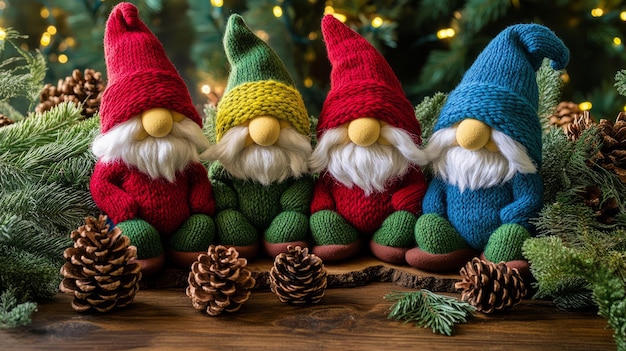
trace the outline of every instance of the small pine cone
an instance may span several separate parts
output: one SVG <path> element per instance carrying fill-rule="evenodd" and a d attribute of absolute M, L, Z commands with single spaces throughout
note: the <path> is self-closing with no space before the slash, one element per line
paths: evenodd
<path fill-rule="evenodd" d="M 210 245 L 207 254 L 200 254 L 197 261 L 192 264 L 188 279 L 188 286 L 185 293 L 191 298 L 193 307 L 198 310 L 204 311 L 211 316 L 218 316 L 222 311 L 233 312 L 239 310 L 242 304 L 247 301 L 256 282 L 251 273 L 246 267 L 247 259 L 238 257 L 238 252 L 234 247 L 227 248 L 221 245 L 216 246 Z"/>
<path fill-rule="evenodd" d="M 14 123 L 14 121 L 8 117 L 0 113 L 0 127 L 2 127 L 10 125 Z"/>
<path fill-rule="evenodd" d="M 604 119 L 599 122 L 598 127 L 602 145 L 600 152 L 595 162 L 604 168 L 617 174 L 622 183 L 626 183 L 626 113 L 622 112 L 617 117 L 615 123 Z"/>
<path fill-rule="evenodd" d="M 583 204 L 593 209 L 597 220 L 602 223 L 609 224 L 613 223 L 615 217 L 620 213 L 618 201 L 614 198 L 603 199 L 601 187 L 593 185 L 585 188 L 581 195 L 583 198 Z"/>
<path fill-rule="evenodd" d="M 497 264 L 479 259 L 475 258 L 464 266 L 460 271 L 462 281 L 456 283 L 454 288 L 462 290 L 461 295 L 461 299 L 476 307 L 477 310 L 486 313 L 492 313 L 498 310 L 503 310 L 512 307 L 520 302 L 526 294 L 527 291 L 522 278 L 517 270 L 508 268 L 503 261 Z"/>
<path fill-rule="evenodd" d="M 314 254 L 309 254 L 307 248 L 296 247 L 288 246 L 288 252 L 277 255 L 270 273 L 270 288 L 272 292 L 276 294 L 281 302 L 297 304 L 312 303 L 316 303 L 320 301 L 324 294 L 325 289 L 327 285 L 327 273 L 324 267 L 322 260 Z"/>
<path fill-rule="evenodd" d="M 85 69 L 83 74 L 79 69 L 73 70 L 72 75 L 58 81 L 57 85 L 46 84 L 40 93 L 40 102 L 35 109 L 36 112 L 44 112 L 65 101 L 69 101 L 78 104 L 83 103 L 83 108 L 82 114 L 86 118 L 90 118 L 99 110 L 101 98 L 105 88 L 105 84 L 100 73 L 92 69 Z"/>
<path fill-rule="evenodd" d="M 130 239 L 122 234 L 121 230 L 117 227 L 110 231 L 106 216 L 101 215 L 97 220 L 91 217 L 86 218 L 86 224 L 71 232 L 71 237 L 74 241 L 74 247 L 65 249 L 64 254 L 66 262 L 60 271 L 64 278 L 60 285 L 60 290 L 65 293 L 75 295 L 71 305 L 76 311 L 85 312 L 93 309 L 99 312 L 108 312 L 117 307 L 125 307 L 132 302 L 139 288 L 138 282 L 141 278 L 141 269 L 139 263 L 129 261 L 136 257 L 136 246 L 130 246 Z"/>
<path fill-rule="evenodd" d="M 569 141 L 575 141 L 579 139 L 584 131 L 594 125 L 594 123 L 590 115 L 589 111 L 584 111 L 575 117 L 572 122 L 567 125 L 564 129 L 565 133 Z"/>
<path fill-rule="evenodd" d="M 572 123 L 577 116 L 582 113 L 577 103 L 568 101 L 563 101 L 558 104 L 555 111 L 552 115 L 548 116 L 550 125 L 565 128 L 571 123 Z"/>

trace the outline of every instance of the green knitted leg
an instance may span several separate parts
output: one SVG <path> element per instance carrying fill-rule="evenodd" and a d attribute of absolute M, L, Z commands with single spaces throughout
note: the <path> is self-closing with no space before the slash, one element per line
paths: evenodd
<path fill-rule="evenodd" d="M 215 220 L 217 226 L 218 240 L 219 244 L 231 246 L 247 246 L 256 244 L 258 241 L 258 235 L 256 229 L 241 212 L 231 209 L 227 209 L 220 212 L 216 215 Z"/>
<path fill-rule="evenodd" d="M 415 238 L 417 245 L 420 249 L 429 253 L 440 254 L 449 253 L 459 249 L 468 248 L 469 246 L 453 227 L 448 220 L 436 214 L 424 214 L 418 218 L 415 227 Z"/>
<path fill-rule="evenodd" d="M 315 245 L 346 245 L 356 242 L 359 238 L 358 232 L 344 218 L 334 211 L 328 210 L 322 210 L 311 215 L 310 222 L 311 231 Z"/>
<path fill-rule="evenodd" d="M 415 246 L 414 235 L 414 230 L 417 219 L 416 216 L 406 211 L 396 211 L 389 216 L 383 223 L 380 229 L 377 230 L 374 235 L 372 240 L 381 245 L 385 246 L 406 248 Z"/>
<path fill-rule="evenodd" d="M 504 224 L 497 228 L 491 236 L 485 248 L 484 255 L 489 261 L 497 263 L 502 261 L 506 262 L 516 260 L 520 260 L 524 259 L 522 252 L 522 247 L 525 240 L 531 237 L 531 236 L 527 229 L 518 224 Z"/>
<path fill-rule="evenodd" d="M 275 217 L 270 226 L 265 232 L 265 240 L 269 243 L 286 243 L 300 241 L 307 241 L 309 230 L 309 219 L 305 214 L 294 211 L 286 211 L 279 214 Z"/>
<path fill-rule="evenodd" d="M 156 257 L 163 253 L 163 249 L 160 236 L 156 229 L 146 221 L 139 219 L 133 219 L 124 221 L 117 224 L 116 227 L 121 228 L 122 234 L 129 237 L 131 244 L 137 247 L 137 259 L 146 259 Z"/>
<path fill-rule="evenodd" d="M 169 244 L 171 248 L 177 251 L 188 252 L 206 251 L 213 242 L 215 235 L 215 227 L 213 219 L 207 215 L 203 214 L 195 214 L 190 217 L 178 230 L 171 238 Z"/>

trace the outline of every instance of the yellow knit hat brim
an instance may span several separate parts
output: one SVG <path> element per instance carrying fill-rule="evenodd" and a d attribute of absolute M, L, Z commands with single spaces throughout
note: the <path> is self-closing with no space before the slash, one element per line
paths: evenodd
<path fill-rule="evenodd" d="M 224 95 L 218 106 L 216 120 L 216 141 L 219 142 L 224 134 L 230 129 L 258 116 L 272 116 L 280 120 L 289 122 L 294 129 L 306 136 L 310 135 L 310 125 L 307 111 L 300 93 L 294 88 L 283 83 L 270 80 L 241 83 Z"/>

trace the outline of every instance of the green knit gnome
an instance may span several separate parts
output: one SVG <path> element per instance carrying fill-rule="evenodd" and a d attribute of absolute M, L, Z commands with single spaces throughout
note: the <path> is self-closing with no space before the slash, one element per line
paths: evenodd
<path fill-rule="evenodd" d="M 218 212 L 216 216 L 217 235 L 219 244 L 236 247 L 243 257 L 253 258 L 257 253 L 260 242 L 271 257 L 287 251 L 287 245 L 306 247 L 309 235 L 309 206 L 312 194 L 313 181 L 308 171 L 307 161 L 311 153 L 310 124 L 307 111 L 302 98 L 282 61 L 266 43 L 253 34 L 240 15 L 232 15 L 228 21 L 224 38 L 225 51 L 231 67 L 231 71 L 225 93 L 219 104 L 216 119 L 216 145 L 204 153 L 204 157 L 215 160 L 208 173 L 213 185 Z"/>

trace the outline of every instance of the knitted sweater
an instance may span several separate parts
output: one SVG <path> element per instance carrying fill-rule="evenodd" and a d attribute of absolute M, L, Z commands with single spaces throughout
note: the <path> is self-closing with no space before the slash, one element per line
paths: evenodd
<path fill-rule="evenodd" d="M 212 216 L 215 211 L 215 203 L 213 199 L 212 188 L 208 178 L 206 169 L 201 163 L 190 163 L 183 172 L 177 172 L 175 182 L 170 182 L 164 179 L 154 180 L 134 167 L 129 167 L 121 162 L 105 163 L 97 161 L 90 183 L 91 192 L 97 206 L 104 212 L 116 223 L 136 218 L 142 219 L 154 226 L 161 235 L 168 236 L 177 230 L 191 214 L 206 214 Z"/>
<path fill-rule="evenodd" d="M 411 168 L 407 174 L 389 183 L 384 192 L 378 192 L 366 195 L 362 189 L 357 187 L 350 188 L 338 182 L 327 172 L 318 179 L 315 185 L 311 207 L 311 214 L 323 210 L 334 210 L 362 233 L 371 234 L 381 227 L 382 223 L 391 213 L 403 210 L 418 215 L 421 211 L 422 200 L 427 187 L 423 173 L 417 168 Z"/>
<path fill-rule="evenodd" d="M 439 177 L 435 177 L 431 182 L 423 201 L 423 207 L 424 213 L 435 213 L 449 220 L 453 226 L 469 245 L 478 250 L 484 249 L 493 231 L 503 224 L 512 223 L 518 224 L 530 230 L 532 227 L 529 223 L 529 219 L 535 216 L 543 204 L 543 183 L 540 174 L 525 174 L 517 173 L 513 178 L 503 185 L 473 190 L 466 189 L 462 193 L 459 188 L 446 182 Z"/>
<path fill-rule="evenodd" d="M 214 187 L 215 197 L 218 210 L 233 209 L 240 211 L 258 231 L 267 229 L 277 215 L 284 211 L 294 211 L 308 214 L 308 209 L 310 202 L 313 185 L 313 181 L 310 175 L 306 175 L 299 178 L 288 178 L 281 182 L 275 182 L 267 186 L 257 182 L 235 178 L 228 173 L 219 162 L 213 162 L 210 171 L 210 177 Z"/>

